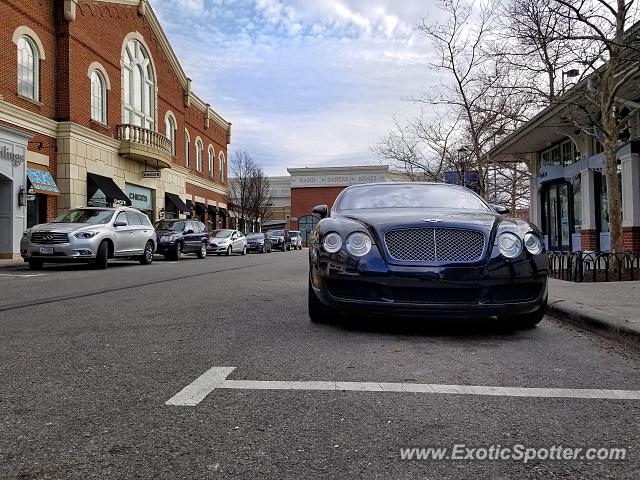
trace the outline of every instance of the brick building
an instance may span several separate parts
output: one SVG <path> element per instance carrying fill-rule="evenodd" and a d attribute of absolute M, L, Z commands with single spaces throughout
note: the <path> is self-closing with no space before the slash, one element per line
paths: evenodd
<path fill-rule="evenodd" d="M 7 0 L 0 3 L 0 57 L 4 68 L 0 72 L 0 257 L 18 256 L 21 233 L 30 225 L 43 222 L 69 208 L 88 205 L 131 205 L 147 213 L 153 219 L 191 214 L 208 223 L 211 228 L 225 225 L 227 214 L 227 146 L 230 142 L 231 125 L 191 90 L 191 81 L 183 70 L 153 12 L 146 0 Z"/>

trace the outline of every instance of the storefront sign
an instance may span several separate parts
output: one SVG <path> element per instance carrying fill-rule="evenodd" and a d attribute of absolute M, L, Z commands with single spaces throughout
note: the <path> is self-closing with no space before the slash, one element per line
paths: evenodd
<path fill-rule="evenodd" d="M 317 187 L 344 186 L 369 183 L 384 182 L 386 179 L 384 174 L 373 174 L 361 173 L 363 174 L 329 175 L 291 175 L 291 188 Z"/>
<path fill-rule="evenodd" d="M 153 210 L 153 191 L 149 189 L 135 185 L 130 184 L 126 184 L 126 194 L 131 201 L 131 206 L 138 209 L 143 210 Z"/>
<path fill-rule="evenodd" d="M 146 171 L 146 170 L 142 172 L 142 177 L 145 178 L 160 178 L 161 176 L 161 171 Z"/>
<path fill-rule="evenodd" d="M 6 160 L 12 161 L 14 166 L 18 166 L 22 164 L 26 157 L 22 154 L 12 152 L 8 147 L 4 146 L 0 148 L 0 158 Z"/>

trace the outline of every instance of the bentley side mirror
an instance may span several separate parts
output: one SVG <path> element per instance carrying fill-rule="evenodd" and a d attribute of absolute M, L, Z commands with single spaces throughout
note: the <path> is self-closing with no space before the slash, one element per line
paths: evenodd
<path fill-rule="evenodd" d="M 505 215 L 510 213 L 510 209 L 504 206 L 500 205 L 493 205 L 494 210 L 499 214 L 501 215 Z"/>
<path fill-rule="evenodd" d="M 328 215 L 328 209 L 327 205 L 317 205 L 319 206 L 315 206 L 312 210 L 312 213 L 319 215 L 321 219 L 326 218 Z"/>

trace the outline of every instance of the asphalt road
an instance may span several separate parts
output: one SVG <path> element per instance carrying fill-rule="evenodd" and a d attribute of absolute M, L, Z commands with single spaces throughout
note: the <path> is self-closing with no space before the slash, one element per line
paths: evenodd
<path fill-rule="evenodd" d="M 150 266 L 115 261 L 106 272 L 79 266 L 49 266 L 36 277 L 24 267 L 0 270 L 0 479 L 124 479 L 128 478 L 197 479 L 524 479 L 555 478 L 640 479 L 640 400 L 581 399 L 386 392 L 215 389 L 196 406 L 171 406 L 164 403 L 213 366 L 235 367 L 229 380 L 396 382 L 518 387 L 623 389 L 640 390 L 640 349 L 547 319 L 536 329 L 518 333 L 494 321 L 458 322 L 360 318 L 335 325 L 311 325 L 306 315 L 307 251 L 228 257 L 184 258 L 179 262 L 156 261 Z M 401 447 L 450 447 L 456 444 L 482 448 L 522 444 L 526 447 L 620 447 L 628 449 L 626 459 L 606 461 L 401 460 Z"/>

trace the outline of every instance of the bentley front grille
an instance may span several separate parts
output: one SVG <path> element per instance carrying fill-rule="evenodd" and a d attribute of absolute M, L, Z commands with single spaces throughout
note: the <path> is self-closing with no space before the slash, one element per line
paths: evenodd
<path fill-rule="evenodd" d="M 411 228 L 391 230 L 385 233 L 384 237 L 386 246 L 390 256 L 396 260 L 411 262 L 473 263 L 482 260 L 485 247 L 485 237 L 482 232 L 474 230 L 444 227 L 442 228 Z"/>

